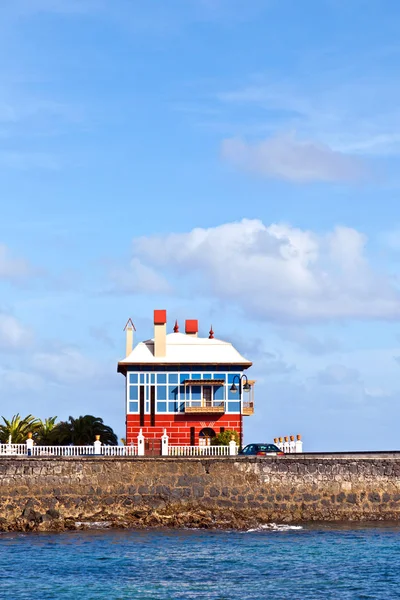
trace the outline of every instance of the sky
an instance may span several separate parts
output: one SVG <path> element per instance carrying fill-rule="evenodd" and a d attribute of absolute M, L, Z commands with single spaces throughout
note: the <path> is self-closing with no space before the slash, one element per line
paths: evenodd
<path fill-rule="evenodd" d="M 306 451 L 400 449 L 400 286 L 400 42 L 400 4 L 395 0 L 59 0 L 1 0 L 0 27 L 0 415 L 31 413 L 38 417 L 96 414 L 124 436 L 124 378 L 115 371 L 125 349 L 124 326 L 130 316 L 136 326 L 135 341 L 151 338 L 153 308 L 167 309 L 170 332 L 176 319 L 198 318 L 201 334 L 207 336 L 211 323 L 216 337 L 230 341 L 254 364 L 248 374 L 255 379 L 256 414 L 245 419 L 245 441 L 271 441 L 275 437 L 301 433 Z"/>

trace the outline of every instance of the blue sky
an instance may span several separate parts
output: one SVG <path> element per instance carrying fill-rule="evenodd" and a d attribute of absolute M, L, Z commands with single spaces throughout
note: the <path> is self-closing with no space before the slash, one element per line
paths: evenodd
<path fill-rule="evenodd" d="M 152 336 L 152 308 L 167 308 L 171 329 L 175 319 L 198 318 L 204 335 L 212 322 L 216 337 L 229 339 L 254 363 L 252 374 L 257 380 L 257 416 L 246 419 L 246 441 L 302 432 L 307 450 L 399 449 L 397 421 L 400 417 L 400 303 L 399 280 L 400 242 L 400 88 L 398 83 L 400 6 L 393 0 L 302 0 L 145 0 L 3 0 L 0 18 L 0 174 L 1 196 L 0 245 L 0 414 L 33 413 L 38 416 L 94 413 L 104 417 L 122 436 L 124 427 L 123 377 L 116 374 L 116 364 L 124 350 L 123 324 L 131 316 L 137 328 L 137 341 Z"/>

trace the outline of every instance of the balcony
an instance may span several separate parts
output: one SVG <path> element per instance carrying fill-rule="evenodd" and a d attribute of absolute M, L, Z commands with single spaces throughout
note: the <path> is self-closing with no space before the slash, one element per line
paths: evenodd
<path fill-rule="evenodd" d="M 190 402 L 185 402 L 185 413 L 190 414 L 225 414 L 225 403 L 220 401 L 209 402 L 209 401 L 204 402 L 198 401 L 194 401 Z"/>
<path fill-rule="evenodd" d="M 242 414 L 245 416 L 250 416 L 254 414 L 254 401 L 249 401 L 245 402 L 244 400 L 243 405 Z"/>

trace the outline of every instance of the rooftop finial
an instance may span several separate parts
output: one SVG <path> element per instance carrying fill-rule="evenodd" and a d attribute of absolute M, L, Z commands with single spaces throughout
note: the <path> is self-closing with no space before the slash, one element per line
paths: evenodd
<path fill-rule="evenodd" d="M 179 331 L 179 327 L 178 322 L 176 319 L 175 324 L 173 329 L 174 333 L 178 333 Z"/>
<path fill-rule="evenodd" d="M 212 326 L 212 324 L 209 332 L 209 339 L 214 339 L 214 332 Z"/>

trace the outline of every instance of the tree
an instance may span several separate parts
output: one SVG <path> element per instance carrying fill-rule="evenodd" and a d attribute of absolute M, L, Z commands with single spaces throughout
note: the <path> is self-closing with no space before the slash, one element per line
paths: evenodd
<path fill-rule="evenodd" d="M 238 446 L 240 442 L 239 438 L 239 434 L 234 430 L 230 430 L 228 429 L 218 434 L 211 440 L 211 444 L 214 445 L 228 445 L 232 438 L 232 436 Z"/>
<path fill-rule="evenodd" d="M 52 417 L 44 419 L 39 421 L 39 425 L 34 433 L 33 437 L 35 441 L 38 445 L 52 445 L 54 441 L 54 437 L 55 433 L 57 416 Z"/>
<path fill-rule="evenodd" d="M 111 427 L 105 425 L 100 417 L 95 417 L 91 415 L 85 415 L 74 419 L 71 415 L 67 421 L 62 421 L 55 426 L 52 434 L 54 443 L 58 445 L 67 445 L 71 444 L 76 445 L 92 445 L 95 440 L 96 435 L 100 435 L 100 441 L 106 445 L 118 445 L 118 439 Z"/>
<path fill-rule="evenodd" d="M 25 443 L 29 433 L 35 434 L 41 422 L 32 415 L 28 415 L 23 419 L 18 413 L 11 418 L 11 420 L 7 420 L 5 417 L 1 417 L 3 420 L 3 424 L 0 424 L 0 442 L 7 443 L 11 437 L 11 443 Z"/>

